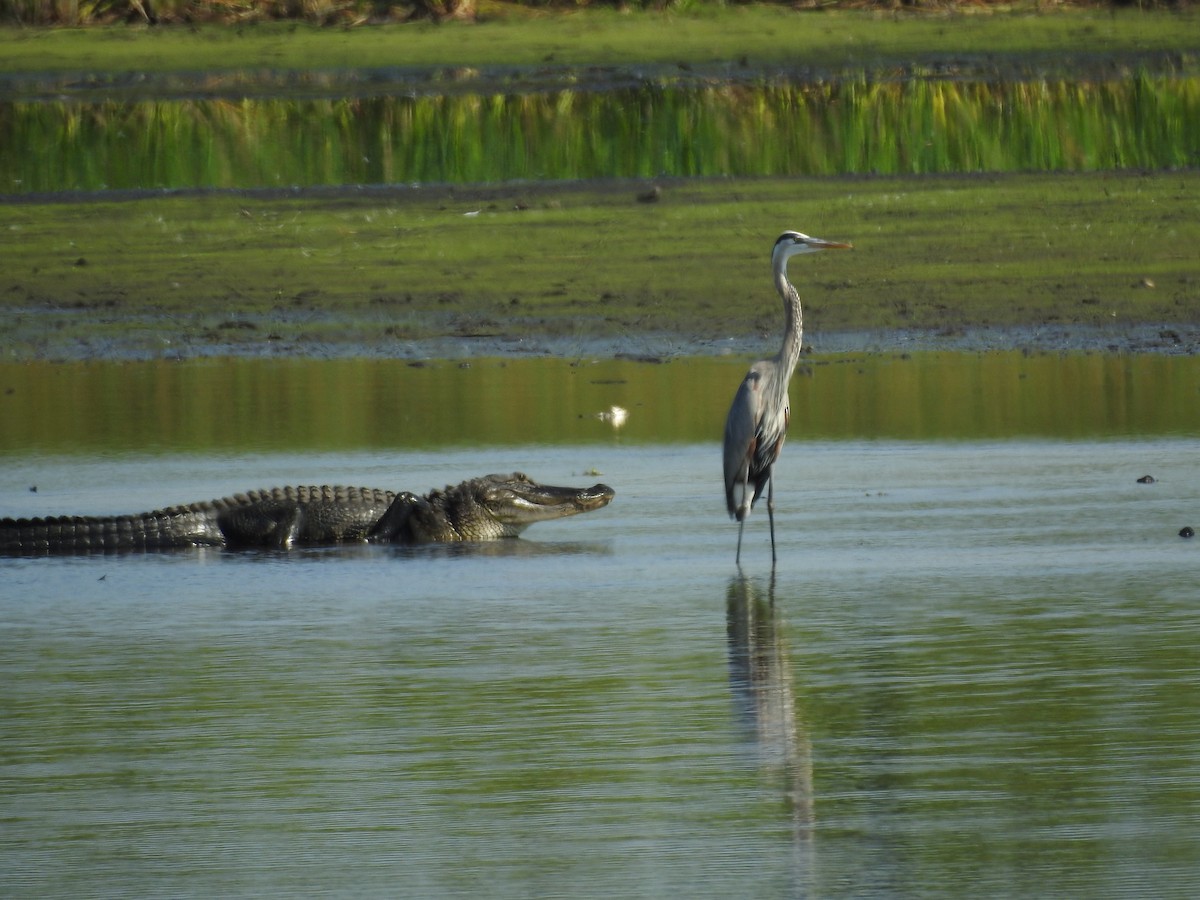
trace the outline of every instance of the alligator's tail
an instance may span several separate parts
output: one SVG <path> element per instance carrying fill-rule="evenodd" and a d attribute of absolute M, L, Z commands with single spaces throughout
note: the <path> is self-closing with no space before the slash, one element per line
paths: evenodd
<path fill-rule="evenodd" d="M 103 517 L 81 516 L 61 516 L 20 519 L 0 518 L 0 553 L 11 555 L 40 555 L 60 553 L 112 552 L 223 544 L 223 539 L 210 503 L 169 508 L 141 514 Z"/>
<path fill-rule="evenodd" d="M 202 546 L 243 546 L 288 547 L 293 541 L 323 543 L 361 539 L 392 502 L 394 493 L 378 489 L 334 486 L 291 486 L 249 491 L 214 500 L 163 508 L 152 512 L 114 516 L 62 516 L 22 519 L 0 518 L 0 555 L 38 555 L 147 550 Z"/>

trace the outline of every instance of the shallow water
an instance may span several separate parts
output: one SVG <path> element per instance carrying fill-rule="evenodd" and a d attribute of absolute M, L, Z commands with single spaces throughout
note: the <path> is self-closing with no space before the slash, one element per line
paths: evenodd
<path fill-rule="evenodd" d="M 293 453 L 422 450 L 438 455 L 448 446 L 468 447 L 608 443 L 699 443 L 719 439 L 731 392 L 753 357 L 732 354 L 648 363 L 628 359 L 526 358 L 417 362 L 400 359 L 242 359 L 0 363 L 0 459 L 62 454 L 88 457 L 126 453 L 217 455 L 289 451 Z M 789 440 L 889 438 L 936 440 L 1033 438 L 1200 437 L 1200 355 L 993 352 L 979 353 L 921 352 L 820 353 L 805 357 L 790 386 L 794 425 Z M 615 405 L 630 412 L 619 432 L 598 415 Z M 297 471 L 268 471 L 271 481 L 297 479 Z M 317 480 L 344 479 L 337 471 L 317 470 Z M 54 487 L 34 471 L 29 484 Z M 393 487 L 394 474 L 387 473 L 382 486 Z"/>
<path fill-rule="evenodd" d="M 360 548 L 276 554 L 188 553 L 0 561 L 0 778 L 5 823 L 0 858 L 7 896 L 349 893 L 422 896 L 960 896 L 966 883 L 974 896 L 1191 896 L 1200 866 L 1200 685 L 1198 545 L 1175 536 L 1182 524 L 1200 525 L 1200 438 L 1078 441 L 790 441 L 777 472 L 779 563 L 772 577 L 765 515 L 749 521 L 741 574 L 732 563 L 736 530 L 722 512 L 716 443 L 528 445 L 484 450 L 10 457 L 0 477 L 4 513 L 126 511 L 308 476 L 422 490 L 475 473 L 523 468 L 544 482 L 614 485 L 618 498 L 602 512 L 533 527 L 523 539 L 472 548 Z"/>

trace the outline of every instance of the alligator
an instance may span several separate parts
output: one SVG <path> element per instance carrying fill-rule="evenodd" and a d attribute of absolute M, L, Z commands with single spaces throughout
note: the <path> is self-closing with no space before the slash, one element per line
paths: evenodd
<path fill-rule="evenodd" d="M 103 517 L 63 516 L 0 520 L 0 554 L 33 555 L 162 549 L 183 547 L 266 548 L 279 549 L 360 542 L 410 544 L 489 540 L 517 536 L 532 523 L 578 514 L 607 506 L 615 492 L 603 483 L 582 489 L 541 485 L 520 472 L 482 476 L 418 496 L 410 492 L 336 486 L 301 486 L 257 490 L 205 502 L 173 506 L 140 514 Z"/>

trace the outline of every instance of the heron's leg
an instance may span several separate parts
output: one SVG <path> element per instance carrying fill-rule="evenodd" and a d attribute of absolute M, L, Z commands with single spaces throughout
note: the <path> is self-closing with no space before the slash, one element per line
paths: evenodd
<path fill-rule="evenodd" d="M 776 563 L 776 548 L 774 518 L 774 511 L 775 507 L 773 497 L 773 470 L 768 476 L 768 502 L 767 504 L 770 529 L 772 552 L 772 562 Z"/>
<path fill-rule="evenodd" d="M 752 497 L 749 485 L 749 472 L 747 467 L 746 473 L 742 480 L 742 489 L 737 516 L 739 527 L 737 550 L 735 562 L 740 568 L 740 552 L 742 541 L 745 520 L 749 513 L 749 507 L 748 498 Z"/>

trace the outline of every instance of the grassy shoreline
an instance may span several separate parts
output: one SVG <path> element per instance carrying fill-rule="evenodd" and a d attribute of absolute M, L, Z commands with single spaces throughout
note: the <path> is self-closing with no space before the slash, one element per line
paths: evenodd
<path fill-rule="evenodd" d="M 1200 16 L 1187 10 L 1173 12 L 1075 8 L 1041 12 L 1033 8 L 973 15 L 953 12 L 910 15 L 868 10 L 796 11 L 786 7 L 751 5 L 691 11 L 622 13 L 603 9 L 497 16 L 478 23 L 410 23 L 339 29 L 284 22 L 231 26 L 159 27 L 119 25 L 85 28 L 0 28 L 0 76 L 40 77 L 85 72 L 94 75 L 211 72 L 238 70 L 448 70 L 453 79 L 468 78 L 489 67 L 696 66 L 729 64 L 751 70 L 799 69 L 820 77 L 839 72 L 881 71 L 902 74 L 924 67 L 950 74 L 976 64 L 1077 67 L 1088 60 L 1100 65 L 1192 68 L 1200 51 Z"/>
<path fill-rule="evenodd" d="M 5 199 L 0 216 L 14 259 L 0 293 L 0 330 L 7 359 L 359 353 L 410 356 L 557 351 L 587 344 L 606 356 L 654 345 L 701 353 L 773 342 L 779 314 L 767 271 L 769 244 L 784 227 L 857 243 L 850 260 L 798 262 L 792 274 L 807 300 L 809 334 L 921 336 L 982 347 L 1015 328 L 1023 340 L 1075 345 L 1127 349 L 1160 343 L 1163 350 L 1196 352 L 1200 289 L 1194 249 L 1200 242 L 1200 170 L 1166 172 L 888 178 L 696 179 L 663 183 L 660 203 L 635 202 L 647 185 L 633 182 L 516 184 L 446 188 L 351 188 L 283 193 L 193 193 Z M 893 78 L 959 75 L 983 64 L 1008 73 L 1089 63 L 1111 73 L 1149 66 L 1187 72 L 1200 56 L 1200 19 L 1192 12 L 1078 9 L 906 15 L 865 10 L 802 12 L 775 6 L 737 6 L 686 13 L 597 10 L 499 17 L 476 24 L 413 24 L 334 29 L 284 22 L 242 26 L 0 29 L 0 100 L 51 85 L 69 92 L 158 91 L 155 74 L 223 84 L 221 72 L 383 71 L 385 83 L 415 77 L 455 90 L 533 70 L 567 80 L 659 66 L 696 78 L 731 72 L 823 78 L 868 69 Z"/>
<path fill-rule="evenodd" d="M 783 227 L 856 243 L 856 253 L 796 261 L 791 273 L 805 300 L 809 335 L 893 333 L 900 344 L 923 334 L 951 344 L 985 347 L 1011 329 L 1051 338 L 1053 347 L 1085 346 L 1196 352 L 1200 292 L 1193 248 L 1200 244 L 1200 171 L 1134 174 L 684 180 L 664 183 L 659 203 L 637 203 L 637 182 L 314 191 L 295 194 L 192 193 L 84 203 L 24 202 L 0 207 L 0 224 L 20 251 L 0 302 L 0 324 L 8 359 L 234 355 L 429 355 L 555 353 L 568 343 L 608 356 L 672 345 L 685 354 L 758 347 L 774 341 L 780 314 L 767 269 L 770 244 Z M 1146 346 L 1156 327 L 1164 334 L 1160 347 Z"/>

